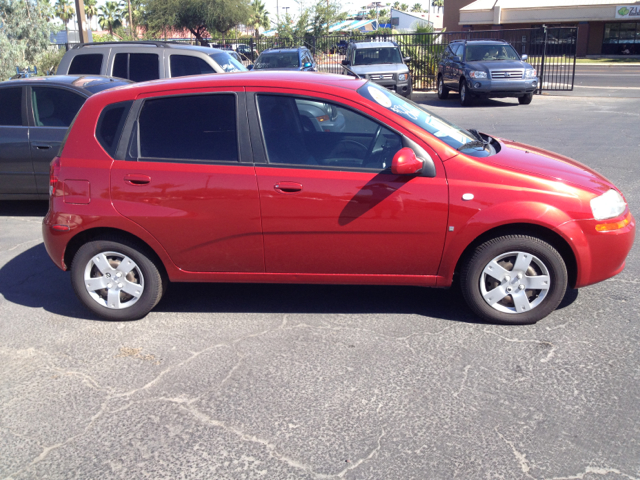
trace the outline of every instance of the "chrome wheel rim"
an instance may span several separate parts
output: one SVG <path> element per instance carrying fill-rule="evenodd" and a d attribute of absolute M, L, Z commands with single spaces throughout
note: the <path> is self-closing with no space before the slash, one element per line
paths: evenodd
<path fill-rule="evenodd" d="M 94 255 L 85 267 L 84 276 L 84 284 L 88 293 L 95 302 L 104 307 L 112 309 L 123 309 L 131 307 L 139 300 L 144 290 L 144 278 L 140 268 L 132 259 L 121 253 L 112 251 L 108 251 Z"/>
<path fill-rule="evenodd" d="M 486 303 L 496 310 L 504 313 L 513 314 L 525 313 L 539 306 L 544 300 L 550 291 L 551 283 L 549 271 L 545 264 L 537 257 L 527 252 L 517 251 L 512 251 L 497 256 L 486 265 L 480 278 L 480 292 Z"/>
<path fill-rule="evenodd" d="M 463 101 L 465 100 L 466 92 L 466 86 L 463 84 L 461 88 L 460 94 L 462 102 Z"/>
<path fill-rule="evenodd" d="M 443 89 L 443 81 L 441 78 L 438 83 L 438 92 L 441 96 L 442 95 Z"/>

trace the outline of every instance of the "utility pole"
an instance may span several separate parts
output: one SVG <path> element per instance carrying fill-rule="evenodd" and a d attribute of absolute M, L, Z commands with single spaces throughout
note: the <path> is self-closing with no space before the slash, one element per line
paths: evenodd
<path fill-rule="evenodd" d="M 89 39 L 88 38 L 88 33 L 86 30 L 86 21 L 84 9 L 84 4 L 83 0 L 75 0 L 76 10 L 76 14 L 78 26 L 79 39 L 81 43 L 88 43 Z"/>

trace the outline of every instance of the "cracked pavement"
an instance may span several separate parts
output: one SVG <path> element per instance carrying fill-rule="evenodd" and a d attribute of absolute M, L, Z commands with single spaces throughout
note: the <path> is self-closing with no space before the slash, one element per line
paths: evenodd
<path fill-rule="evenodd" d="M 107 322 L 96 319 L 75 299 L 68 275 L 52 265 L 40 240 L 40 223 L 47 206 L 39 202 L 0 202 L 0 479 L 276 478 L 415 479 L 640 479 L 640 261 L 637 243 L 629 256 L 626 271 L 611 280 L 567 294 L 561 308 L 535 326 L 509 327 L 480 323 L 467 308 L 459 292 L 405 287 L 173 284 L 157 308 L 144 319 L 132 322 Z M 536 97 L 530 106 L 520 107 L 514 99 L 480 101 L 472 109 L 459 109 L 456 100 L 441 102 L 426 95 L 416 97 L 452 122 L 563 153 L 599 170 L 623 190 L 637 219 L 640 215 L 640 176 L 638 126 L 640 99 Z"/>

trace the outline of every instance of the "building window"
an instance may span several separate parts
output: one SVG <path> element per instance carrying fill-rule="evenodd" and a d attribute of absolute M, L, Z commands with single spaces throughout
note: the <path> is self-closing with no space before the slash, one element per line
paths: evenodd
<path fill-rule="evenodd" d="M 605 23 L 602 53 L 606 55 L 635 55 L 640 54 L 640 23 L 628 22 L 620 22 L 616 23 Z"/>

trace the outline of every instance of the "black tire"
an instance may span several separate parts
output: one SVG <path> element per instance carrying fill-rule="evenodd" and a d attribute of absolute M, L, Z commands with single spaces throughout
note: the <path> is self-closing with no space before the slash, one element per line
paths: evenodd
<path fill-rule="evenodd" d="M 525 94 L 524 96 L 520 97 L 518 97 L 519 104 L 523 105 L 527 105 L 531 103 L 533 98 L 533 93 L 529 93 L 531 94 Z"/>
<path fill-rule="evenodd" d="M 438 98 L 442 100 L 447 99 L 449 94 L 449 90 L 448 88 L 444 86 L 444 84 L 442 76 L 438 76 L 437 88 Z"/>
<path fill-rule="evenodd" d="M 461 288 L 465 299 L 471 309 L 480 317 L 492 323 L 525 325 L 535 323 L 555 310 L 562 300 L 566 291 L 568 278 L 566 266 L 562 257 L 552 245 L 538 238 L 524 235 L 508 235 L 489 240 L 476 248 L 463 266 L 461 274 Z M 518 273 L 516 259 L 521 258 L 511 253 L 521 253 L 526 264 L 527 254 L 530 263 L 523 280 L 514 273 L 512 279 L 496 280 L 492 275 L 483 273 L 496 258 L 506 257 L 498 263 L 508 275 L 511 270 Z M 526 288 L 524 284 L 540 274 L 548 278 L 550 288 L 539 290 Z M 515 295 L 526 299 L 529 310 L 517 313 L 518 308 L 515 301 Z M 487 290 L 485 294 L 491 300 L 491 293 L 495 288 L 498 293 L 493 297 L 502 299 L 491 306 L 483 296 L 483 289 Z M 505 293 L 507 289 L 514 294 Z M 548 275 L 542 271 L 546 268 Z"/>
<path fill-rule="evenodd" d="M 71 278 L 74 291 L 83 304 L 96 315 L 107 320 L 122 321 L 139 319 L 145 316 L 155 307 L 162 297 L 168 283 L 160 268 L 155 262 L 148 249 L 126 239 L 115 237 L 106 237 L 88 242 L 81 247 L 74 256 L 71 267 Z M 141 284 L 143 293 L 129 306 L 125 305 L 137 297 L 119 291 L 117 302 L 128 299 L 122 308 L 110 308 L 98 302 L 107 303 L 109 289 L 97 290 L 90 294 L 85 283 L 85 271 L 90 270 L 91 280 L 109 276 L 100 274 L 95 260 L 100 253 L 113 252 L 118 255 L 105 257 L 117 266 L 119 255 L 129 258 L 135 266 L 135 270 L 131 270 L 125 277 L 133 276 L 130 285 Z M 118 282 L 113 275 L 114 283 Z"/>
<path fill-rule="evenodd" d="M 469 91 L 469 89 L 466 80 L 462 79 L 460 83 L 460 89 L 459 87 L 460 97 L 460 104 L 463 106 L 470 106 L 472 103 L 472 95 Z"/>

